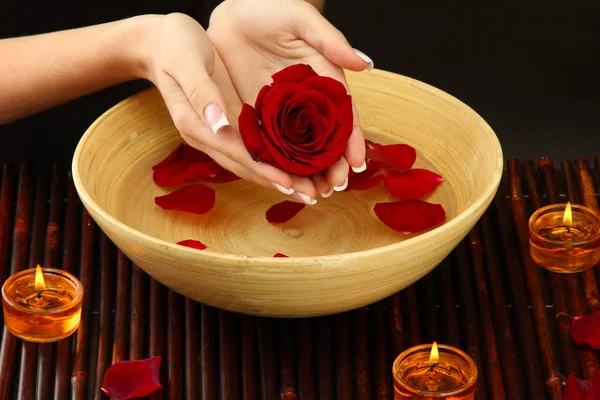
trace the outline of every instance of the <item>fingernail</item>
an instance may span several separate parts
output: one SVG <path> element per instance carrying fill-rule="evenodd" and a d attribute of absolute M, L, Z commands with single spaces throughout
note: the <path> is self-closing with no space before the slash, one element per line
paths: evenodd
<path fill-rule="evenodd" d="M 296 192 L 293 195 L 293 197 L 300 201 L 304 202 L 305 204 L 312 205 L 316 204 L 317 202 L 316 200 L 311 198 L 307 195 L 302 193 Z"/>
<path fill-rule="evenodd" d="M 331 186 L 330 189 L 326 192 L 321 194 L 321 195 L 323 198 L 327 198 L 331 196 L 333 194 L 334 190 L 333 186 L 332 188 Z"/>
<path fill-rule="evenodd" d="M 276 183 L 272 182 L 273 187 L 275 188 L 282 193 L 286 195 L 290 195 L 295 192 L 294 191 L 292 188 L 286 188 Z"/>
<path fill-rule="evenodd" d="M 346 177 L 346 179 L 343 185 L 339 186 L 334 186 L 334 190 L 340 192 L 338 191 L 342 191 L 346 189 L 348 185 L 348 177 Z"/>
<path fill-rule="evenodd" d="M 356 49 L 354 49 L 355 53 L 362 59 L 369 64 L 367 67 L 367 71 L 371 72 L 372 71 L 374 67 L 374 63 L 372 60 L 372 59 L 362 52 Z"/>
<path fill-rule="evenodd" d="M 356 173 L 360 173 L 366 170 L 367 167 L 366 162 L 367 161 L 363 161 L 363 164 L 359 167 L 358 168 L 352 167 L 352 170 Z"/>
<path fill-rule="evenodd" d="M 222 110 L 221 106 L 215 103 L 211 103 L 206 106 L 205 111 L 205 116 L 206 120 L 210 126 L 211 130 L 216 134 L 221 127 L 229 125 L 229 122 L 225 116 Z"/>

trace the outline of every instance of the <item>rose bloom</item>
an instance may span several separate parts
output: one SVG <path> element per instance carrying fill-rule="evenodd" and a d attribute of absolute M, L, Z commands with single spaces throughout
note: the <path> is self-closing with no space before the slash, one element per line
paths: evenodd
<path fill-rule="evenodd" d="M 332 78 L 318 75 L 309 65 L 297 64 L 288 67 L 272 75 L 273 83 L 262 88 L 257 97 L 255 108 L 244 103 L 239 119 L 239 129 L 246 148 L 255 160 L 265 162 L 278 167 L 289 173 L 302 176 L 308 176 L 324 170 L 341 159 L 352 131 L 353 125 L 352 101 L 343 84 Z"/>

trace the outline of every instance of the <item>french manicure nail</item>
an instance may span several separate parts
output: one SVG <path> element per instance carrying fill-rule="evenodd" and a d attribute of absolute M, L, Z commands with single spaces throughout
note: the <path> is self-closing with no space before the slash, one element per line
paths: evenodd
<path fill-rule="evenodd" d="M 275 188 L 282 193 L 286 195 L 290 195 L 295 192 L 294 191 L 292 188 L 286 188 L 276 183 L 272 182 L 273 187 Z"/>
<path fill-rule="evenodd" d="M 321 195 L 323 198 L 327 198 L 331 196 L 333 194 L 334 190 L 333 186 L 332 188 L 331 186 L 330 189 L 326 192 L 321 194 Z"/>
<path fill-rule="evenodd" d="M 229 122 L 225 116 L 222 109 L 220 105 L 215 103 L 211 103 L 206 106 L 205 111 L 205 118 L 214 134 L 216 134 L 221 127 L 229 125 Z"/>
<path fill-rule="evenodd" d="M 301 201 L 308 205 L 313 205 L 317 203 L 317 201 L 316 200 L 311 198 L 307 195 L 302 193 L 296 192 L 293 195 L 294 197 L 300 201 Z"/>
<path fill-rule="evenodd" d="M 339 186 L 334 186 L 334 190 L 339 192 L 345 190 L 347 188 L 348 184 L 348 177 L 346 177 L 346 179 L 343 185 Z"/>
<path fill-rule="evenodd" d="M 366 162 L 367 161 L 363 161 L 363 164 L 359 167 L 358 168 L 352 167 L 352 170 L 356 173 L 360 173 L 366 170 L 367 167 Z"/>
<path fill-rule="evenodd" d="M 369 64 L 366 69 L 370 72 L 372 71 L 374 67 L 374 63 L 372 60 L 372 59 L 362 52 L 356 49 L 354 49 L 355 53 L 362 59 Z"/>

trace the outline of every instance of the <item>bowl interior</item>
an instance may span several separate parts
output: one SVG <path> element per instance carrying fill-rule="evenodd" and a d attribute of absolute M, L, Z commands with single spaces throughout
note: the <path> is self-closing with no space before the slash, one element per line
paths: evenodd
<path fill-rule="evenodd" d="M 374 203 L 395 200 L 382 186 L 371 190 L 336 193 L 328 199 L 319 198 L 316 206 L 308 206 L 289 222 L 278 225 L 269 224 L 264 216 L 267 209 L 277 203 L 292 198 L 241 180 L 224 184 L 210 184 L 217 192 L 215 207 L 204 216 L 164 210 L 155 205 L 154 198 L 174 189 L 157 187 L 152 178 L 152 167 L 170 153 L 181 141 L 158 91 L 150 89 L 119 104 L 102 116 L 89 130 L 78 148 L 74 163 L 83 189 L 93 203 L 120 222 L 152 237 L 172 243 L 188 239 L 197 239 L 208 245 L 207 251 L 230 255 L 271 257 L 276 253 L 283 253 L 291 257 L 338 255 L 372 249 L 408 240 L 415 236 L 395 232 L 378 220 L 373 211 Z M 426 201 L 443 204 L 447 214 L 446 224 L 457 218 L 496 187 L 502 168 L 502 157 L 499 144 L 491 129 L 478 115 L 456 99 L 434 88 L 411 79 L 380 71 L 372 73 L 347 73 L 367 138 L 382 144 L 408 143 L 417 149 L 416 167 L 423 167 L 441 174 L 446 180 Z"/>

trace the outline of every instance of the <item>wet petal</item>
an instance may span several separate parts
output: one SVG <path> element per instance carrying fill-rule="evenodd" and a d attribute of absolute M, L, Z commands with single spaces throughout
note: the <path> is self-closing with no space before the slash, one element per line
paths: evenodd
<path fill-rule="evenodd" d="M 207 248 L 207 246 L 203 243 L 197 240 L 187 239 L 189 240 L 184 240 L 176 243 L 179 245 L 184 246 L 192 248 L 199 250 L 203 250 Z"/>
<path fill-rule="evenodd" d="M 413 147 L 406 144 L 395 144 L 391 145 L 385 145 L 367 146 L 367 159 L 383 163 L 393 168 L 406 169 L 410 169 L 416 160 L 416 151 Z"/>
<path fill-rule="evenodd" d="M 184 144 L 180 144 L 179 146 L 164 159 L 160 162 L 152 167 L 152 168 L 155 172 L 156 170 L 164 167 L 171 164 L 180 158 Z"/>
<path fill-rule="evenodd" d="M 430 193 L 444 181 L 443 177 L 435 173 L 425 169 L 411 169 L 403 172 L 393 171 L 386 171 L 384 174 L 385 178 L 383 180 L 388 191 L 397 198 L 403 200 L 420 198 Z"/>
<path fill-rule="evenodd" d="M 600 311 L 597 311 L 593 314 L 587 315 L 580 317 L 576 317 L 572 320 L 571 335 L 574 341 L 577 345 L 581 345 L 587 342 L 593 349 L 600 349 Z"/>
<path fill-rule="evenodd" d="M 406 200 L 406 201 L 382 203 L 377 203 L 374 208 L 375 213 L 382 222 L 391 228 L 399 232 L 412 233 L 420 232 L 434 227 L 442 223 L 445 219 L 445 211 L 441 205 L 429 203 L 416 199 Z"/>
<path fill-rule="evenodd" d="M 153 172 L 153 179 L 156 184 L 160 186 L 174 186 L 189 183 L 193 183 L 199 180 L 203 180 L 208 181 L 214 178 L 224 170 L 215 162 L 211 160 L 207 162 L 201 162 L 187 163 L 183 161 L 172 164 L 158 169 Z"/>
<path fill-rule="evenodd" d="M 203 214 L 211 210 L 215 203 L 215 190 L 205 185 L 197 184 L 190 185 L 184 186 L 168 194 L 161 196 L 155 198 L 155 203 L 162 208 L 166 210 L 173 210 L 199 214 Z"/>
<path fill-rule="evenodd" d="M 106 371 L 101 389 L 111 398 L 117 400 L 121 400 L 146 396 L 158 390 L 162 389 L 159 379 L 159 371 L 161 363 L 161 357 L 157 356 L 152 358 L 130 361 L 122 361 L 112 365 Z"/>
<path fill-rule="evenodd" d="M 221 168 L 221 169 L 215 176 L 203 179 L 204 181 L 218 184 L 222 183 L 226 183 L 234 181 L 241 179 L 240 178 L 232 172 L 223 168 Z"/>
<path fill-rule="evenodd" d="M 286 222 L 293 218 L 297 214 L 306 206 L 305 204 L 286 200 L 280 203 L 274 205 L 267 210 L 266 215 L 267 220 L 272 224 L 277 224 Z"/>

